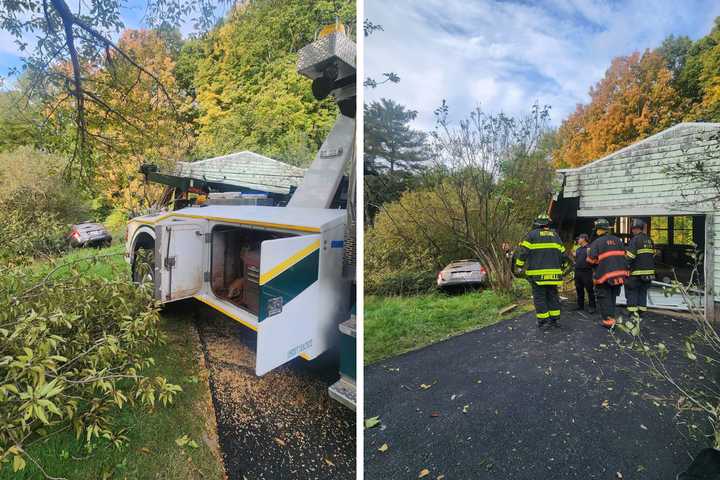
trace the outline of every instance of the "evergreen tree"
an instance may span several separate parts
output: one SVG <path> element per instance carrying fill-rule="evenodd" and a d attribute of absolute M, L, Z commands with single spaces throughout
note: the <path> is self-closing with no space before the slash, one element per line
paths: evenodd
<path fill-rule="evenodd" d="M 397 170 L 414 170 L 422 168 L 422 163 L 428 159 L 425 141 L 427 137 L 425 133 L 411 128 L 409 123 L 417 117 L 417 111 L 411 110 L 391 100 L 383 98 L 378 102 L 373 102 L 364 107 L 365 138 L 364 145 L 365 170 L 371 172 L 375 172 L 386 169 L 391 173 Z"/>

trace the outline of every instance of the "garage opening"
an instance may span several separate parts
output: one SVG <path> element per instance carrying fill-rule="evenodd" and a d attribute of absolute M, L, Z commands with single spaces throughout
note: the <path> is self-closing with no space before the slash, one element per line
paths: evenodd
<path fill-rule="evenodd" d="M 262 241 L 290 237 L 294 235 L 278 232 L 271 232 L 244 227 L 218 226 L 213 229 L 212 234 L 211 265 L 211 290 L 217 297 L 230 302 L 255 315 L 259 313 L 260 290 L 259 286 L 260 272 L 260 247 Z"/>
<path fill-rule="evenodd" d="M 700 289 L 704 284 L 703 269 L 705 242 L 705 215 L 666 215 L 664 216 L 649 216 L 643 217 L 631 216 L 606 217 L 613 226 L 613 232 L 627 243 L 632 236 L 631 223 L 633 218 L 640 218 L 644 220 L 647 226 L 646 231 L 655 244 L 656 282 L 670 283 L 676 280 L 686 285 L 692 285 Z M 565 218 L 561 228 L 561 234 L 566 241 L 571 241 L 581 233 L 585 233 L 594 238 L 593 224 L 596 218 L 592 217 L 576 217 L 569 222 Z"/>

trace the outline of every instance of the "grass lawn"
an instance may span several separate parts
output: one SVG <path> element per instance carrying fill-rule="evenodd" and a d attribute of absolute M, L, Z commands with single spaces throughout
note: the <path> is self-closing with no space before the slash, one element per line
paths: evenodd
<path fill-rule="evenodd" d="M 166 407 L 158 406 L 154 412 L 146 412 L 131 406 L 115 413 L 114 420 L 116 426 L 125 430 L 124 435 L 129 438 L 128 444 L 119 451 L 101 440 L 93 451 L 87 451 L 82 441 L 77 441 L 72 431 L 61 432 L 27 448 L 28 453 L 42 465 L 48 475 L 70 479 L 104 479 L 108 478 L 129 479 L 223 479 L 224 473 L 218 454 L 212 405 L 205 371 L 201 366 L 201 352 L 191 316 L 177 308 L 163 311 L 161 328 L 167 335 L 167 344 L 158 346 L 153 356 L 157 364 L 143 373 L 150 375 L 162 375 L 170 382 L 181 385 L 184 391 L 176 396 L 175 403 Z M 87 275 L 109 276 L 129 274 L 122 255 L 102 259 L 93 264 L 76 264 Z M 0 471 L 0 480 L 45 478 L 29 460 L 24 471 L 13 473 L 9 465 Z M 99 250 L 89 249 L 74 250 L 55 263 L 88 256 L 122 253 L 122 245 Z M 51 264 L 35 263 L 31 268 L 34 274 L 44 275 L 53 268 Z M 197 448 L 176 445 L 175 440 L 186 435 L 196 442 Z M 63 268 L 55 273 L 63 275 Z"/>
<path fill-rule="evenodd" d="M 56 269 L 52 274 L 51 279 L 61 277 L 69 272 L 71 268 L 88 275 L 102 277 L 110 279 L 122 275 L 129 279 L 130 271 L 129 265 L 125 260 L 123 243 L 104 248 L 89 248 L 73 249 L 61 257 L 44 261 L 37 261 L 29 267 L 32 273 L 41 277 Z"/>
<path fill-rule="evenodd" d="M 368 364 L 428 345 L 451 336 L 494 324 L 505 318 L 527 310 L 530 306 L 522 304 L 502 317 L 497 312 L 516 301 L 510 295 L 500 295 L 490 290 L 454 295 L 436 293 L 406 297 L 385 297 L 369 296 L 365 298 L 364 333 L 364 362 Z"/>

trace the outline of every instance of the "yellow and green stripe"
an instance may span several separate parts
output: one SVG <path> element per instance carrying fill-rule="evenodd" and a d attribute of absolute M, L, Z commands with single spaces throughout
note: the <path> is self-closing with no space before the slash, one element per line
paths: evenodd
<path fill-rule="evenodd" d="M 316 240 L 306 247 L 298 251 L 279 264 L 260 276 L 260 309 L 257 321 L 261 322 L 267 318 L 268 302 L 281 296 L 283 305 L 287 304 L 318 280 L 319 272 L 319 255 L 320 241 Z"/>

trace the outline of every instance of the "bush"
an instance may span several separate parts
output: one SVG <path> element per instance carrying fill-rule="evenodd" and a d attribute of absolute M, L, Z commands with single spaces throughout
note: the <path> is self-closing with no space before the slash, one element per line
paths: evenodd
<path fill-rule="evenodd" d="M 530 284 L 526 279 L 520 278 L 515 278 L 512 283 L 511 294 L 513 298 L 518 299 L 525 299 L 530 298 L 532 294 L 532 290 Z"/>
<path fill-rule="evenodd" d="M 0 238 L 0 265 L 25 263 L 33 258 L 56 254 L 68 248 L 68 243 L 65 236 L 68 231 L 68 225 L 62 222 L 56 214 L 45 211 L 42 207 L 44 198 L 39 193 L 31 191 L 13 198 L 0 200 L 0 230 L 3 234 Z"/>
<path fill-rule="evenodd" d="M 76 186 L 66 182 L 62 178 L 63 162 L 56 157 L 27 148 L 22 148 L 10 153 L 0 153 L 0 184 L 4 185 L 0 193 L 0 230 L 4 234 L 0 238 L 0 265 L 11 263 L 23 263 L 35 257 L 55 254 L 67 248 L 67 242 L 64 236 L 68 231 L 69 224 L 84 220 L 88 211 L 86 202 Z"/>
<path fill-rule="evenodd" d="M 89 211 L 89 202 L 81 188 L 63 178 L 65 162 L 58 157 L 26 147 L 22 147 L 11 153 L 0 153 L 0 184 L 4 185 L 0 193 L 0 202 L 15 200 L 20 202 L 23 196 L 31 196 L 36 208 L 47 214 L 57 217 L 63 223 L 73 223 L 85 219 Z"/>
<path fill-rule="evenodd" d="M 414 295 L 422 293 L 427 293 L 435 289 L 436 285 L 435 280 L 437 274 L 433 271 L 411 270 L 397 269 L 399 270 L 386 269 L 379 271 L 367 272 L 365 278 L 365 291 L 369 294 L 382 296 L 405 295 Z"/>
<path fill-rule="evenodd" d="M 123 232 L 128 220 L 128 214 L 126 210 L 122 208 L 114 208 L 111 212 L 107 217 L 104 222 L 105 226 L 114 234 L 119 232 Z"/>
<path fill-rule="evenodd" d="M 56 267 L 43 277 L 18 269 L 0 272 L 0 438 L 0 464 L 11 463 L 14 471 L 24 468 L 27 459 L 34 461 L 24 450 L 24 446 L 70 428 L 91 447 L 101 438 L 120 448 L 126 439 L 121 431 L 115 431 L 112 419 L 118 409 L 134 403 L 152 410 L 156 403 L 168 404 L 181 389 L 160 377 L 148 378 L 141 373 L 154 362 L 149 355 L 153 347 L 162 341 L 158 312 L 147 289 L 138 287 L 129 281 L 89 274 L 75 269 L 90 258 L 64 268 Z"/>

